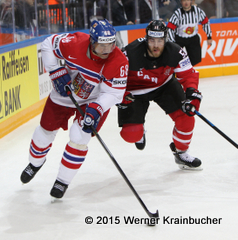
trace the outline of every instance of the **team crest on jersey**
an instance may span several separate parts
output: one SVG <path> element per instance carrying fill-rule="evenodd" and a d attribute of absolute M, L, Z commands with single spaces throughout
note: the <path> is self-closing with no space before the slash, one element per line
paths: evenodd
<path fill-rule="evenodd" d="M 94 86 L 86 81 L 86 80 L 81 77 L 79 73 L 78 74 L 74 80 L 73 79 L 74 92 L 76 95 L 83 99 L 87 99 L 93 90 L 95 86 Z"/>
<path fill-rule="evenodd" d="M 193 33 L 195 29 L 195 27 L 187 27 L 184 31 L 185 33 L 189 35 L 193 34 Z"/>
<path fill-rule="evenodd" d="M 171 68 L 169 68 L 165 70 L 164 75 L 168 76 L 169 75 L 170 75 Z"/>

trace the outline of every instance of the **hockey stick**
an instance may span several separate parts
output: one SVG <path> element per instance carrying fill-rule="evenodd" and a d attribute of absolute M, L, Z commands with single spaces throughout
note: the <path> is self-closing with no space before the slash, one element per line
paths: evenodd
<path fill-rule="evenodd" d="M 234 146 L 237 148 L 238 148 L 238 145 L 231 139 L 219 129 L 207 119 L 200 113 L 196 110 L 194 110 L 194 113 L 204 121 L 216 131 L 228 141 Z"/>
<path fill-rule="evenodd" d="M 159 213 L 157 209 L 156 213 L 152 213 L 148 210 L 146 206 L 136 191 L 119 165 L 112 154 L 107 147 L 98 133 L 96 129 L 92 126 L 91 127 L 91 128 L 94 134 L 111 159 L 120 173 L 122 177 L 123 177 L 127 184 L 130 188 L 140 203 L 143 208 L 150 218 L 159 218 Z M 67 85 L 66 87 L 67 95 L 68 95 L 82 116 L 84 117 L 84 113 L 82 109 L 80 107 L 77 102 L 72 95 L 70 88 Z"/>

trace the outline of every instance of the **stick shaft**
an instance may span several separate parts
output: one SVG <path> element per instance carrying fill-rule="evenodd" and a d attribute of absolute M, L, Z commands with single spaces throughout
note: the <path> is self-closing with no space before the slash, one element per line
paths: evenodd
<path fill-rule="evenodd" d="M 235 142 L 224 133 L 218 128 L 207 119 L 200 113 L 196 110 L 195 111 L 194 110 L 195 114 L 199 117 L 210 126 L 222 136 L 234 146 L 238 149 L 238 144 Z"/>
<path fill-rule="evenodd" d="M 147 208 L 143 201 L 142 201 L 140 197 L 129 180 L 112 154 L 100 136 L 97 131 L 92 125 L 91 128 L 94 134 L 97 138 L 100 143 L 107 153 L 118 170 L 134 194 L 149 217 L 154 217 L 159 218 L 158 209 L 156 213 L 151 213 Z M 72 95 L 71 90 L 66 87 L 68 95 L 82 116 L 84 117 L 84 113 L 82 109 L 80 107 L 77 102 Z"/>

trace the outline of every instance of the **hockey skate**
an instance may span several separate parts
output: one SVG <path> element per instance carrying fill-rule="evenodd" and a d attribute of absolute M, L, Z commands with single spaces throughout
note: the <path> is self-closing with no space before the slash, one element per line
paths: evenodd
<path fill-rule="evenodd" d="M 137 142 L 135 142 L 135 145 L 137 149 L 142 150 L 145 148 L 146 142 L 145 134 L 143 134 L 143 136 L 141 140 Z"/>
<path fill-rule="evenodd" d="M 51 190 L 50 194 L 53 198 L 57 198 L 58 199 L 63 197 L 68 187 L 68 185 L 61 182 L 57 180 L 56 180 Z"/>
<path fill-rule="evenodd" d="M 40 169 L 43 166 L 44 162 L 41 166 L 37 167 L 33 166 L 30 162 L 28 165 L 23 171 L 20 178 L 23 184 L 25 184 L 29 182 L 33 179 L 35 175 Z"/>
<path fill-rule="evenodd" d="M 170 147 L 175 157 L 175 161 L 178 165 L 180 169 L 185 170 L 202 170 L 201 164 L 202 164 L 201 160 L 197 158 L 193 157 L 186 152 L 188 151 L 181 152 L 177 151 L 177 150 L 174 143 L 172 142 L 170 145 Z"/>

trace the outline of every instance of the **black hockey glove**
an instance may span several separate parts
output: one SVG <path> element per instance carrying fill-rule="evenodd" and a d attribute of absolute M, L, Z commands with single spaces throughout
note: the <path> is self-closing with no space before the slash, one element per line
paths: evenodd
<path fill-rule="evenodd" d="M 195 115 L 194 110 L 200 111 L 199 110 L 200 104 L 202 97 L 202 93 L 197 90 L 193 88 L 187 88 L 186 93 L 186 101 L 185 99 L 182 103 L 182 111 L 188 115 L 189 116 L 193 116 Z"/>
<path fill-rule="evenodd" d="M 102 107 L 98 104 L 94 102 L 91 103 L 87 105 L 89 106 L 87 106 L 84 118 L 83 127 L 83 131 L 88 133 L 92 133 L 92 129 L 91 126 L 92 126 L 96 129 L 102 115 L 103 115 L 103 111 Z"/>
<path fill-rule="evenodd" d="M 128 107 L 131 103 L 135 101 L 135 100 L 134 96 L 129 92 L 127 91 L 124 93 L 123 100 L 120 104 L 116 104 L 117 107 L 123 109 L 129 108 Z"/>
<path fill-rule="evenodd" d="M 61 96 L 66 97 L 68 96 L 66 92 L 65 87 L 67 84 L 72 90 L 71 82 L 71 78 L 69 74 L 68 73 L 67 69 L 65 67 L 61 67 L 55 70 L 50 72 L 50 77 L 53 83 L 53 85 L 55 89 Z"/>

